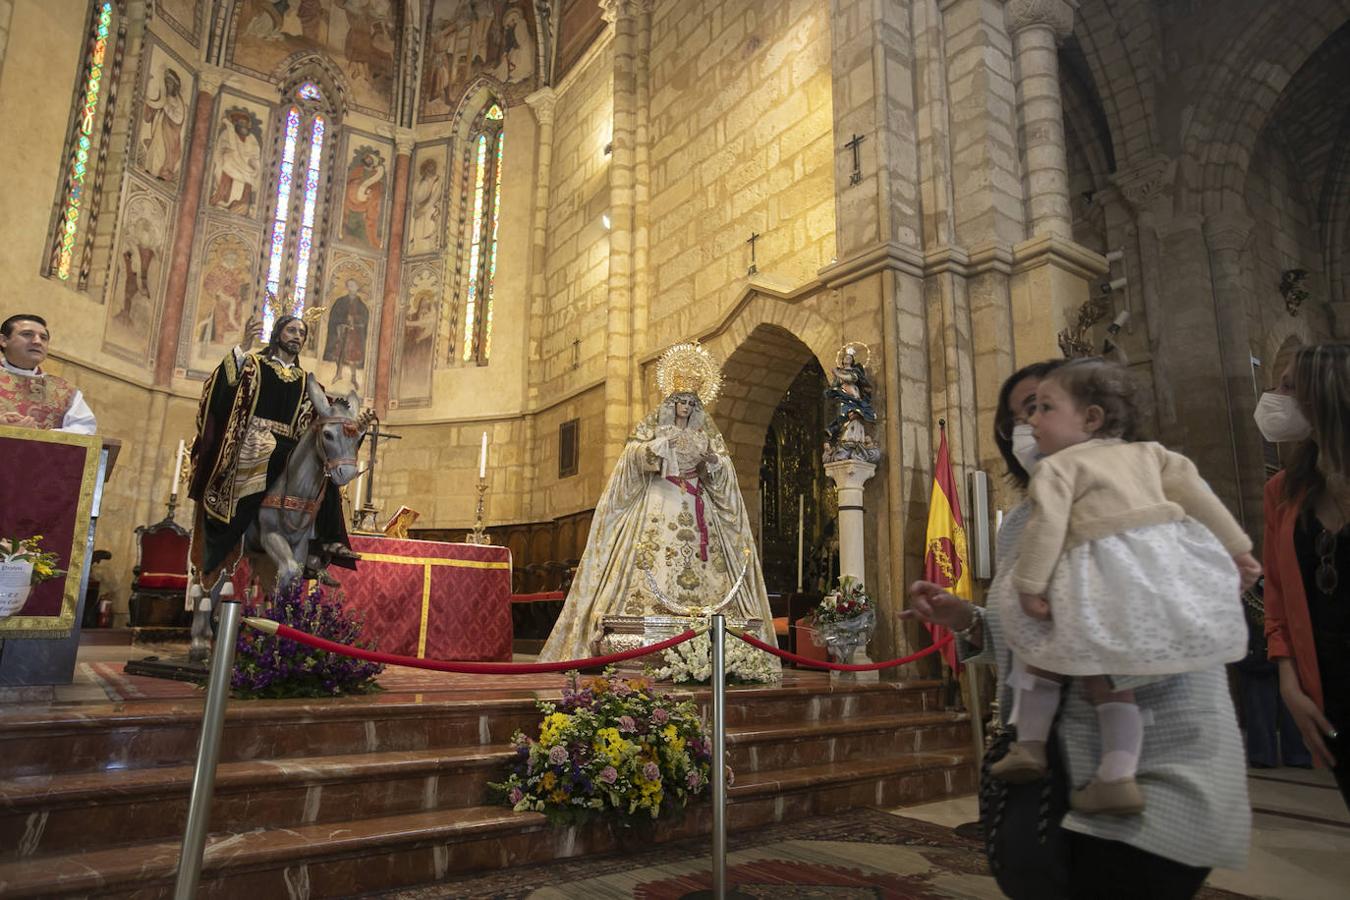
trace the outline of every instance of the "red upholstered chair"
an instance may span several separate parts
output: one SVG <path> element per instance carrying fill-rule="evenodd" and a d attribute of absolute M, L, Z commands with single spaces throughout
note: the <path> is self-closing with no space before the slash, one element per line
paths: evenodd
<path fill-rule="evenodd" d="M 170 625 L 180 623 L 188 617 L 183 607 L 188 580 L 189 533 L 175 522 L 167 518 L 157 524 L 136 527 L 137 563 L 133 569 L 133 580 L 129 604 L 132 625 Z"/>

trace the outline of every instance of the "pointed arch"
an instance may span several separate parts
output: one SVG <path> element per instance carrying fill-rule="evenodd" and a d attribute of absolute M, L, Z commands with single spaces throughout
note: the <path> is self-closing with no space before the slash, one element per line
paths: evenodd
<path fill-rule="evenodd" d="M 457 250 L 455 280 L 455 303 L 450 325 L 450 362 L 467 365 L 487 365 L 490 360 L 501 200 L 506 113 L 507 106 L 488 86 L 485 79 L 479 79 L 461 103 L 453 124 L 454 139 L 461 146 L 460 211 L 457 239 L 450 242 Z"/>
<path fill-rule="evenodd" d="M 345 112 L 340 73 L 318 56 L 306 57 L 281 80 L 278 137 L 273 159 L 271 185 L 267 207 L 270 225 L 263 252 L 263 290 L 267 296 L 282 298 L 283 307 L 288 314 L 300 315 L 311 302 L 311 285 L 321 283 L 322 241 L 330 205 L 328 186 L 334 157 L 333 135 Z M 270 333 L 275 311 L 269 306 L 263 314 L 264 334 Z"/>

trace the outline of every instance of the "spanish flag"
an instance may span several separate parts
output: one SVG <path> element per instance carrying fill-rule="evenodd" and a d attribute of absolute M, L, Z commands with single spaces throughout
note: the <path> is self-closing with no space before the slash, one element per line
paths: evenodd
<path fill-rule="evenodd" d="M 924 579 L 941 586 L 955 595 L 968 600 L 972 599 L 972 580 L 969 568 L 969 552 L 955 476 L 952 470 L 944 423 L 940 423 L 941 436 L 934 474 L 925 544 Z M 943 649 L 942 655 L 954 672 L 960 671 L 954 642 Z M 948 629 L 936 625 L 926 625 L 934 641 L 941 639 Z"/>

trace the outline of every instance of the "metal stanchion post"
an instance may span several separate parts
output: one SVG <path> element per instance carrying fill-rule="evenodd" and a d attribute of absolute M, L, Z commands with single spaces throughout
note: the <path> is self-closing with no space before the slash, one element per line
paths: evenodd
<path fill-rule="evenodd" d="M 726 871 L 726 819 L 727 797 L 726 762 L 726 721 L 725 618 L 721 615 L 713 615 L 711 628 L 713 747 L 713 773 L 712 792 L 713 816 L 712 853 L 713 895 L 716 900 L 725 900 L 727 894 Z"/>
<path fill-rule="evenodd" d="M 220 600 L 221 619 L 211 666 L 201 732 L 174 895 L 175 900 L 194 900 L 201 871 L 225 710 L 228 698 L 236 642 L 240 619 L 240 603 L 233 595 L 232 586 L 223 574 L 210 592 Z"/>

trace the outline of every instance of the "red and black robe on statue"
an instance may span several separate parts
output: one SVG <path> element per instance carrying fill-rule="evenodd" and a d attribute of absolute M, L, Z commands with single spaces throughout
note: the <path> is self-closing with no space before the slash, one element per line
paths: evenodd
<path fill-rule="evenodd" d="M 191 450 L 192 474 L 189 495 L 197 504 L 191 560 L 206 583 L 219 567 L 237 558 L 241 537 L 257 517 L 267 486 L 284 471 L 290 454 L 313 421 L 315 412 L 306 392 L 306 373 L 297 365 L 287 365 L 266 350 L 247 353 L 235 347 L 216 369 L 204 387 L 197 418 L 197 437 Z M 336 542 L 349 545 L 337 490 L 325 490 L 317 513 L 312 540 L 321 545 Z"/>

